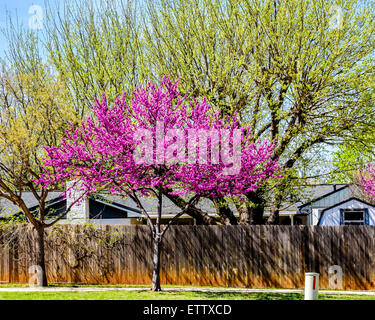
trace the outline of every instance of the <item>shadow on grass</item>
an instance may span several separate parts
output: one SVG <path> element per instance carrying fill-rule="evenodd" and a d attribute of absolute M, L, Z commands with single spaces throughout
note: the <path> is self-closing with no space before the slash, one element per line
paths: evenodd
<path fill-rule="evenodd" d="M 240 300 L 302 300 L 303 296 L 299 294 L 269 293 L 265 293 L 261 292 L 257 293 L 252 293 L 224 292 L 226 293 L 220 292 L 193 292 L 200 298 L 204 299 L 221 300 L 219 299 Z"/>

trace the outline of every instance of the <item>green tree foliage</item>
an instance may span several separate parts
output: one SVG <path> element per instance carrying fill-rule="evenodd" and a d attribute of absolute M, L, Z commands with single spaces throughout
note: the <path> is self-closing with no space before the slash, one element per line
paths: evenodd
<path fill-rule="evenodd" d="M 83 114 L 87 108 L 91 108 L 94 97 L 99 96 L 105 91 L 109 100 L 113 100 L 125 91 L 130 91 L 143 79 L 142 66 L 144 62 L 142 52 L 137 1 L 97 0 L 99 1 L 70 1 L 48 7 L 45 32 L 44 37 L 48 54 L 58 73 L 67 84 L 74 106 Z"/>
<path fill-rule="evenodd" d="M 364 141 L 358 132 L 365 132 L 374 118 L 374 89 L 375 5 L 373 1 L 357 0 L 319 1 L 311 0 L 244 0 L 163 0 L 138 2 L 106 0 L 70 2 L 56 8 L 52 6 L 47 10 L 43 47 L 61 79 L 66 83 L 76 110 L 83 114 L 93 98 L 106 91 L 110 98 L 147 80 L 159 81 L 163 75 L 170 75 L 172 79 L 180 78 L 180 89 L 191 97 L 206 96 L 211 104 L 223 111 L 223 115 L 238 112 L 243 123 L 251 125 L 254 139 L 270 139 L 276 142 L 274 158 L 280 158 L 286 169 L 285 176 L 296 185 L 291 187 L 289 182 L 276 186 L 266 185 L 256 194 L 247 194 L 239 205 L 240 223 L 262 223 L 263 208 L 272 200 L 274 215 L 270 221 L 277 221 L 278 208 L 290 193 L 305 182 L 300 173 L 305 172 L 304 177 L 315 175 L 308 171 L 317 167 L 317 158 L 321 161 L 320 151 L 341 143 Z M 224 203 L 223 220 L 233 220 L 232 213 Z M 204 221 L 202 211 L 189 212 L 199 221 Z M 182 198 L 173 198 L 172 201 L 182 207 L 186 204 Z M 21 54 L 20 61 L 28 60 L 27 54 Z"/>
<path fill-rule="evenodd" d="M 374 115 L 373 101 L 374 95 L 374 3 L 359 1 L 339 1 L 334 8 L 333 3 L 326 1 L 224 1 L 175 1 L 162 0 L 157 2 L 148 1 L 148 13 L 152 27 L 145 29 L 148 59 L 153 62 L 154 77 L 166 72 L 176 77 L 180 75 L 182 86 L 187 94 L 208 96 L 211 102 L 227 113 L 240 112 L 243 121 L 251 124 L 255 138 L 275 139 L 277 144 L 274 157 L 280 157 L 288 170 L 306 167 L 302 160 L 306 153 L 315 151 L 322 145 L 333 145 L 343 141 L 358 141 L 357 131 L 366 128 Z M 280 185 L 276 190 L 279 195 L 274 195 L 276 207 L 291 190 Z M 249 195 L 249 202 L 255 195 Z"/>
<path fill-rule="evenodd" d="M 16 69 L 8 68 L 3 64 L 0 76 L 0 197 L 4 198 L 16 205 L 23 214 L 23 218 L 34 227 L 38 235 L 36 263 L 43 269 L 43 285 L 47 285 L 44 260 L 44 230 L 58 221 L 63 215 L 52 219 L 48 214 L 47 200 L 50 192 L 59 188 L 57 184 L 53 185 L 43 190 L 36 181 L 40 179 L 43 169 L 42 160 L 46 153 L 43 146 L 53 143 L 58 143 L 70 121 L 75 121 L 76 119 L 70 105 L 65 103 L 64 94 L 67 90 L 63 83 L 56 78 L 49 66 L 45 65 L 39 65 L 35 72 L 25 73 L 19 73 Z M 32 212 L 25 202 L 22 194 L 26 191 L 31 192 L 37 201 L 39 208 L 36 212 Z M 16 220 L 21 216 L 15 216 Z"/>
<path fill-rule="evenodd" d="M 333 171 L 330 176 L 331 181 L 336 181 L 342 183 L 351 183 L 356 181 L 356 177 L 359 169 L 364 169 L 368 163 L 375 161 L 375 136 L 374 127 L 369 127 L 367 131 L 356 141 L 347 141 L 340 145 L 339 144 L 338 150 L 333 153 L 332 161 L 333 167 Z"/>

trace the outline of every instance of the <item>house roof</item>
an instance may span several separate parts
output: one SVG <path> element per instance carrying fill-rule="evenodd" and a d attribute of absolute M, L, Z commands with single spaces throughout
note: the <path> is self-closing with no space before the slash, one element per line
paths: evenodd
<path fill-rule="evenodd" d="M 20 211 L 19 207 L 7 199 L 3 198 L 0 198 L 0 217 L 5 217 L 13 215 L 19 212 L 21 212 Z M 29 209 L 36 208 L 39 204 L 33 193 L 29 191 L 24 191 L 26 192 L 22 192 L 21 197 L 25 203 L 25 204 Z M 47 197 L 46 199 L 47 201 L 56 200 L 62 196 L 62 192 L 58 191 L 59 192 L 50 192 Z"/>
<path fill-rule="evenodd" d="M 298 209 L 301 209 L 305 207 L 313 204 L 320 200 L 321 200 L 328 197 L 349 187 L 347 184 L 324 184 L 322 185 L 310 186 L 311 195 L 310 199 L 306 199 L 305 201 L 300 201 L 301 204 L 298 207 Z"/>
<path fill-rule="evenodd" d="M 120 196 L 115 196 L 108 194 L 99 194 L 103 197 L 108 201 L 120 204 L 127 207 L 134 208 L 138 211 L 138 208 L 136 204 L 130 197 L 124 198 Z M 165 196 L 163 196 L 162 203 L 162 212 L 166 215 L 170 214 L 174 214 L 182 210 Z M 157 200 L 154 198 L 144 197 L 140 197 L 140 200 L 146 211 L 152 215 L 157 213 Z M 216 214 L 216 210 L 214 206 L 210 200 L 202 198 L 196 206 L 198 208 L 210 214 Z M 236 211 L 236 208 L 232 205 L 230 205 L 231 209 Z"/>
<path fill-rule="evenodd" d="M 347 187 L 347 185 L 341 184 L 319 184 L 313 185 L 304 186 L 301 195 L 300 199 L 296 199 L 294 202 L 284 203 L 281 211 L 293 212 L 294 214 L 299 209 L 315 201 Z M 123 209 L 131 212 L 133 216 L 139 216 L 140 214 L 139 210 L 135 202 L 129 197 L 125 198 L 104 193 L 94 196 L 97 201 L 104 202 L 110 205 L 119 207 Z M 0 217 L 3 217 L 21 212 L 19 208 L 7 199 L 0 198 Z M 162 209 L 164 215 L 174 214 L 181 210 L 174 203 L 165 196 L 163 196 L 163 202 Z M 198 208 L 211 215 L 216 215 L 216 209 L 210 199 L 202 198 L 197 205 Z M 157 205 L 157 200 L 154 198 L 141 197 L 141 201 L 146 210 L 152 215 L 156 215 Z M 28 208 L 35 208 L 39 205 L 32 192 L 22 192 L 22 198 Z M 47 201 L 57 200 L 62 196 L 62 192 L 58 191 L 59 192 L 51 192 L 48 194 Z M 235 214 L 238 214 L 237 210 L 233 203 L 230 203 L 229 206 Z"/>
<path fill-rule="evenodd" d="M 299 196 L 294 199 L 289 199 L 288 201 L 284 201 L 281 206 L 281 211 L 286 210 L 292 212 L 297 212 L 303 207 L 308 205 L 312 202 L 319 198 L 323 197 L 338 190 L 345 188 L 348 185 L 344 184 L 316 184 L 312 185 L 305 185 L 297 188 L 303 189 L 299 191 Z"/>
<path fill-rule="evenodd" d="M 323 213 L 331 209 L 341 205 L 345 203 L 350 201 L 355 200 L 364 204 L 371 207 L 375 207 L 373 204 L 367 202 L 356 197 L 351 197 L 345 200 L 335 204 L 322 210 L 321 213 L 321 217 Z"/>
<path fill-rule="evenodd" d="M 130 215 L 136 217 L 140 215 L 140 212 L 135 202 L 129 197 L 125 198 L 120 196 L 116 196 L 109 194 L 101 193 L 90 198 L 111 206 L 118 207 L 124 210 L 131 211 Z M 4 218 L 21 212 L 19 208 L 9 200 L 4 198 L 0 198 L 0 217 Z M 174 214 L 182 210 L 165 196 L 163 196 L 162 210 L 165 215 Z M 141 202 L 147 212 L 148 212 L 152 215 L 157 213 L 157 200 L 154 198 L 140 197 Z M 26 205 L 30 209 L 36 209 L 39 204 L 32 192 L 26 191 L 21 196 Z M 210 214 L 215 214 L 216 210 L 211 201 L 207 199 L 201 199 L 197 205 L 198 208 Z M 47 200 L 53 203 L 56 201 L 62 201 L 62 192 L 50 192 L 48 195 Z M 231 209 L 236 210 L 232 204 Z"/>

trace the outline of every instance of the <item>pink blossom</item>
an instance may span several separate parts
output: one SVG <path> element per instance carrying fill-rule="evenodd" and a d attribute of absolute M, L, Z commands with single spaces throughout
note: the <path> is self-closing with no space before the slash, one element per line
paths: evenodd
<path fill-rule="evenodd" d="M 368 193 L 374 200 L 375 198 L 375 166 L 368 164 L 365 170 L 360 170 L 359 173 L 359 178 L 358 180 L 359 184 L 363 187 L 364 191 Z"/>
<path fill-rule="evenodd" d="M 144 195 L 149 195 L 152 188 L 171 189 L 173 194 L 193 193 L 200 196 L 214 197 L 230 195 L 240 195 L 256 189 L 266 180 L 277 175 L 280 168 L 272 156 L 274 144 L 260 141 L 253 142 L 250 128 L 241 126 L 236 115 L 223 119 L 217 111 L 207 103 L 206 99 L 199 100 L 189 100 L 177 91 L 178 81 L 174 83 L 168 78 L 164 78 L 160 86 L 150 83 L 145 88 L 139 86 L 128 100 L 124 94 L 116 100 L 113 106 L 108 106 L 105 93 L 100 102 L 97 98 L 93 107 L 94 117 L 89 117 L 76 128 L 72 127 L 58 146 L 45 146 L 48 156 L 45 160 L 46 170 L 39 182 L 45 187 L 50 184 L 79 178 L 86 192 L 94 192 L 105 187 L 114 194 L 138 193 Z M 181 152 L 179 161 L 171 161 L 180 150 L 167 154 L 177 137 L 169 134 L 172 129 L 183 133 L 184 147 L 198 142 L 189 138 L 188 132 L 212 132 L 216 129 L 217 136 L 211 135 L 207 141 L 208 151 L 206 156 L 208 160 L 203 164 L 198 161 L 204 155 L 204 151 L 197 149 L 192 162 L 188 163 L 188 153 L 184 148 Z M 136 163 L 134 155 L 142 143 L 136 132 L 150 132 L 152 151 L 147 153 L 150 163 Z M 227 163 L 225 158 L 230 158 L 235 141 L 234 135 L 237 131 L 241 150 L 238 170 L 233 174 L 225 174 L 235 163 Z M 218 159 L 213 160 L 214 146 L 223 150 L 225 144 L 229 145 L 229 153 L 221 153 Z M 164 139 L 169 135 L 172 139 Z"/>

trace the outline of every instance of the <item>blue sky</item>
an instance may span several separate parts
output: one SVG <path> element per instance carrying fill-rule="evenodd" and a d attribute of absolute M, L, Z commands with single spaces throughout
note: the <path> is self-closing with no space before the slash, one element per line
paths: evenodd
<path fill-rule="evenodd" d="M 9 13 L 13 19 L 19 18 L 18 21 L 27 27 L 29 24 L 29 19 L 34 15 L 29 13 L 29 9 L 34 5 L 38 5 L 42 8 L 44 8 L 44 0 L 0 0 L 0 28 L 2 29 L 6 27 L 7 13 Z M 0 34 L 0 57 L 3 57 L 4 53 L 4 49 L 6 48 L 6 40 L 2 32 Z"/>
<path fill-rule="evenodd" d="M 0 58 L 4 57 L 4 51 L 7 46 L 7 42 L 2 31 L 7 25 L 8 16 L 10 16 L 15 24 L 16 22 L 24 27 L 29 28 L 31 20 L 37 16 L 36 11 L 31 9 L 36 6 L 40 8 L 42 19 L 44 13 L 45 7 L 50 5 L 52 6 L 59 5 L 65 3 L 69 3 L 70 0 L 4 0 L 0 0 Z M 91 0 L 95 3 L 96 0 Z"/>

